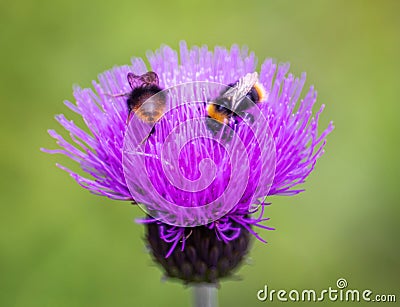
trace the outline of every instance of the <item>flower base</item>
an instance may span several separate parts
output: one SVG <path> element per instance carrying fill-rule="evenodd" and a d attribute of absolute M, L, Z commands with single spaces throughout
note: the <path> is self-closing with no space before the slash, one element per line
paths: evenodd
<path fill-rule="evenodd" d="M 172 245 L 160 238 L 159 234 L 161 225 L 158 223 L 150 223 L 145 225 L 148 246 L 151 251 L 155 261 L 162 267 L 167 277 L 182 280 L 185 284 L 192 283 L 217 283 L 220 279 L 228 277 L 232 275 L 242 262 L 248 252 L 250 243 L 250 234 L 246 229 L 241 228 L 240 235 L 235 239 L 226 243 L 218 238 L 214 229 L 211 229 L 206 226 L 200 226 L 192 228 L 186 230 L 186 234 L 185 247 L 183 251 L 178 246 L 167 258 L 166 255 Z M 240 227 L 239 224 L 234 226 Z"/>

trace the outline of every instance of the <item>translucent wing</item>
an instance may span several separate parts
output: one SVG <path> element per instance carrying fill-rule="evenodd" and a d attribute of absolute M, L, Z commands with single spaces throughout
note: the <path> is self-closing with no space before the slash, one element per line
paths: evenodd
<path fill-rule="evenodd" d="M 140 79 L 140 76 L 136 75 L 132 73 L 128 73 L 127 78 L 127 79 L 129 83 L 131 88 L 133 89 L 139 86 L 143 83 Z"/>
<path fill-rule="evenodd" d="M 144 83 L 158 86 L 159 84 L 159 80 L 158 76 L 155 72 L 151 71 L 148 72 L 140 76 L 140 78 L 143 82 Z"/>
<path fill-rule="evenodd" d="M 257 72 L 253 72 L 255 73 L 249 73 L 240 79 L 238 81 L 235 85 L 227 90 L 222 96 L 223 97 L 228 99 L 232 102 L 231 103 L 232 110 L 236 110 L 238 105 L 246 96 L 247 95 L 258 80 L 258 76 Z"/>
<path fill-rule="evenodd" d="M 159 84 L 159 80 L 158 75 L 154 72 L 150 71 L 142 75 L 136 75 L 133 73 L 128 73 L 127 78 L 131 88 L 133 89 L 143 85 L 154 85 L 158 86 Z"/>

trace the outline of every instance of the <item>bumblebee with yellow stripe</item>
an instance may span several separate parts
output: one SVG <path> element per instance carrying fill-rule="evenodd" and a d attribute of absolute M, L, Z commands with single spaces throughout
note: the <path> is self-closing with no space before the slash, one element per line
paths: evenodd
<path fill-rule="evenodd" d="M 127 78 L 128 81 L 132 90 L 129 94 L 127 99 L 128 113 L 127 124 L 134 115 L 144 122 L 153 126 L 150 132 L 139 144 L 140 145 L 144 143 L 155 131 L 155 123 L 158 122 L 165 112 L 166 104 L 166 95 L 162 88 L 159 85 L 159 79 L 157 73 L 150 71 L 140 75 L 136 75 L 132 73 L 128 73 Z"/>
<path fill-rule="evenodd" d="M 155 128 L 154 124 L 159 121 L 164 114 L 166 107 L 166 93 L 159 85 L 159 79 L 157 73 L 149 71 L 141 75 L 137 75 L 131 72 L 127 73 L 127 80 L 131 88 L 130 92 L 118 94 L 110 94 L 104 93 L 104 94 L 115 98 L 120 97 L 127 97 L 126 101 L 128 112 L 126 122 L 127 126 L 134 115 L 142 121 L 153 126 L 149 134 L 144 138 L 140 144 L 142 144 L 155 132 Z"/>
<path fill-rule="evenodd" d="M 257 72 L 247 74 L 236 82 L 228 85 L 227 89 L 221 92 L 219 96 L 213 100 L 207 103 L 206 108 L 207 116 L 209 119 L 207 122 L 207 126 L 214 132 L 218 132 L 225 125 L 229 125 L 237 123 L 237 116 L 246 117 L 246 114 L 242 113 L 256 104 L 266 100 L 266 92 L 263 86 L 259 83 Z"/>
<path fill-rule="evenodd" d="M 127 123 L 134 114 L 146 123 L 153 124 L 161 118 L 165 110 L 166 104 L 166 100 L 165 93 L 161 92 L 164 90 L 159 85 L 159 80 L 158 75 L 154 72 L 150 71 L 142 75 L 136 75 L 132 73 L 128 73 L 127 78 L 132 90 L 129 94 L 127 101 L 128 111 L 128 116 Z"/>

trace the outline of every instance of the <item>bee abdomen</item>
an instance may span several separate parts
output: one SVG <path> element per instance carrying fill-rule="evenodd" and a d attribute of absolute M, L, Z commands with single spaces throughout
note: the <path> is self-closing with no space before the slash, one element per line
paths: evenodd
<path fill-rule="evenodd" d="M 129 113 L 134 112 L 142 121 L 149 123 L 153 123 L 161 118 L 165 110 L 166 98 L 164 93 L 162 93 L 160 88 L 156 86 L 146 86 L 144 87 L 139 87 L 134 89 L 130 95 L 127 101 Z"/>

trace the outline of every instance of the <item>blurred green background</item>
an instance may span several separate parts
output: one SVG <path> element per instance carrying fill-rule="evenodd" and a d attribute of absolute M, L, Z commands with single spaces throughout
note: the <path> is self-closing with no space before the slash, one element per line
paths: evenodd
<path fill-rule="evenodd" d="M 177 49 L 179 40 L 185 39 L 189 45 L 200 44 L 230 46 L 234 43 L 245 44 L 257 54 L 260 63 L 268 56 L 280 62 L 291 61 L 291 71 L 298 75 L 305 70 L 308 75 L 307 86 L 315 84 L 319 94 L 317 102 L 326 104 L 320 127 L 325 127 L 331 119 L 337 127 L 329 138 L 326 151 L 305 185 L 306 192 L 296 197 L 275 197 L 267 211 L 276 230 L 262 233 L 270 244 L 254 243 L 250 262 L 238 271 L 243 280 L 223 282 L 219 292 L 220 306 L 265 306 L 283 303 L 257 302 L 256 293 L 266 284 L 273 289 L 325 289 L 336 284 L 338 278 L 345 277 L 352 289 L 371 289 L 376 293 L 394 293 L 400 301 L 399 188 L 399 102 L 400 1 L 192 1 L 111 2 L 107 1 L 24 1 L 0 3 L 1 74 L 0 97 L 2 111 L 1 132 L 0 299 L 0 306 L 185 306 L 190 304 L 190 290 L 177 283 L 160 281 L 161 273 L 152 263 L 143 245 L 143 227 L 132 222 L 143 213 L 129 204 L 98 197 L 81 188 L 65 173 L 53 166 L 57 161 L 71 166 L 66 157 L 47 155 L 38 151 L 40 147 L 55 148 L 55 142 L 45 133 L 48 128 L 60 128 L 53 118 L 54 114 L 66 113 L 69 118 L 78 119 L 62 103 L 64 99 L 72 100 L 72 83 L 88 87 L 97 74 L 116 65 L 129 63 L 131 56 L 141 56 L 165 43 Z M 324 302 L 333 306 L 352 304 Z"/>

